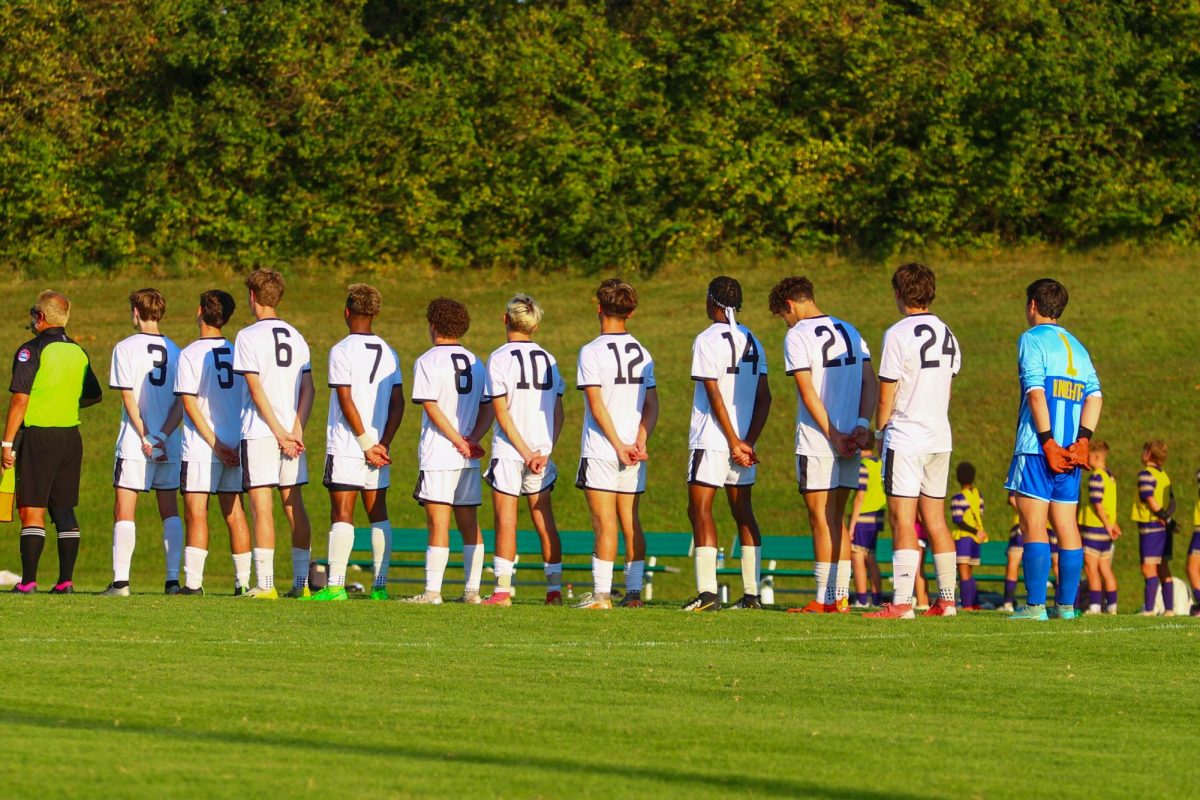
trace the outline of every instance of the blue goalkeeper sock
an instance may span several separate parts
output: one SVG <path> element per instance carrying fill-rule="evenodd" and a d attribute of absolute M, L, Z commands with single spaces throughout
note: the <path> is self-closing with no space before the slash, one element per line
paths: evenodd
<path fill-rule="evenodd" d="M 1031 606 L 1042 605 L 1046 604 L 1047 585 L 1051 568 L 1050 546 L 1048 542 L 1025 542 L 1023 561 L 1024 576 L 1027 594 L 1027 604 Z"/>
<path fill-rule="evenodd" d="M 1056 601 L 1057 606 L 1065 608 L 1075 607 L 1084 561 L 1083 548 L 1078 548 L 1071 550 L 1059 549 L 1059 580 Z"/>

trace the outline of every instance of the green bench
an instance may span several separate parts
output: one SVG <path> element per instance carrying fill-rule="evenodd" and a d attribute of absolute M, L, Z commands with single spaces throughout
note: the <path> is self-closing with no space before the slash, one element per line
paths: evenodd
<path fill-rule="evenodd" d="M 653 599 L 653 574 L 662 572 L 679 573 L 679 567 L 659 564 L 661 558 L 687 558 L 692 553 L 692 535 L 688 533 L 662 532 L 646 532 L 646 557 L 643 599 Z M 424 528 L 393 528 L 391 568 L 424 568 L 424 555 L 428 542 L 428 531 Z M 568 530 L 559 532 L 562 548 L 564 575 L 573 572 L 591 573 L 590 557 L 593 551 L 594 535 L 590 530 Z M 534 530 L 518 530 L 516 570 L 543 570 L 541 540 Z M 371 528 L 356 528 L 349 565 L 373 569 Z M 460 557 L 447 565 L 451 569 L 462 569 L 462 537 L 453 533 L 450 538 L 450 552 Z M 485 528 L 482 532 L 486 553 L 495 553 L 495 531 Z M 405 583 L 420 582 L 424 579 L 389 578 L 391 582 Z M 618 556 L 624 555 L 623 537 L 618 538 Z M 573 557 L 587 557 L 586 561 L 566 561 Z M 321 559 L 313 562 L 327 566 L 327 560 Z M 590 584 L 590 576 L 587 580 L 569 582 Z"/>

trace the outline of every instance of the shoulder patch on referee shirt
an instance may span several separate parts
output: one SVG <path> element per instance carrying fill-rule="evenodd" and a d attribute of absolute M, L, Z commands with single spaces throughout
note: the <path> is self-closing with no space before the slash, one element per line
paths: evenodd
<path fill-rule="evenodd" d="M 20 350 L 17 355 L 17 360 L 23 363 L 28 362 L 32 355 L 30 350 L 27 347 Z"/>

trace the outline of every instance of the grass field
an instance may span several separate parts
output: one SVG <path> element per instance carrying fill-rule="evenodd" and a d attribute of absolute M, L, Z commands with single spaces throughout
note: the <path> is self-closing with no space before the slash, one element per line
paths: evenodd
<path fill-rule="evenodd" d="M 124 603 L 100 598 L 0 597 L 0 625 L 8 649 L 0 664 L 0 733 L 5 795 L 12 797 L 545 797 L 731 797 L 982 798 L 1048 796 L 1063 798 L 1187 796 L 1194 785 L 1200 699 L 1194 689 L 1200 630 L 1183 620 L 1108 617 L 1053 624 L 1011 623 L 994 613 L 905 624 L 763 612 L 688 615 L 662 608 L 594 614 L 522 604 L 506 610 L 465 607 L 418 608 L 361 601 L 334 605 L 246 603 L 225 598 L 135 597 Z"/>

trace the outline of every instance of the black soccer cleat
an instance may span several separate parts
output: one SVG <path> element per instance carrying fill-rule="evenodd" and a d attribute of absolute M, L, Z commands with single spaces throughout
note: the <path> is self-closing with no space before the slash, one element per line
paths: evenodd
<path fill-rule="evenodd" d="M 730 610 L 762 610 L 763 607 L 757 595 L 743 595 L 740 599 L 729 607 Z"/>
<path fill-rule="evenodd" d="M 641 591 L 628 591 L 618 604 L 617 602 L 617 607 L 624 608 L 642 608 L 645 604 L 641 597 Z"/>
<path fill-rule="evenodd" d="M 176 580 L 169 580 L 165 582 L 164 590 L 164 594 L 169 595 L 179 594 L 181 591 L 180 581 Z"/>
<path fill-rule="evenodd" d="M 721 610 L 719 595 L 709 592 L 701 592 L 699 595 L 693 598 L 683 605 L 681 610 L 688 612 L 716 612 Z"/>
<path fill-rule="evenodd" d="M 184 586 L 175 593 L 179 595 L 196 596 L 200 596 L 204 595 L 204 589 L 201 587 L 194 589 Z"/>
<path fill-rule="evenodd" d="M 233 595 L 235 597 L 240 597 L 246 594 L 248 590 L 248 587 L 236 586 L 235 587 Z"/>

